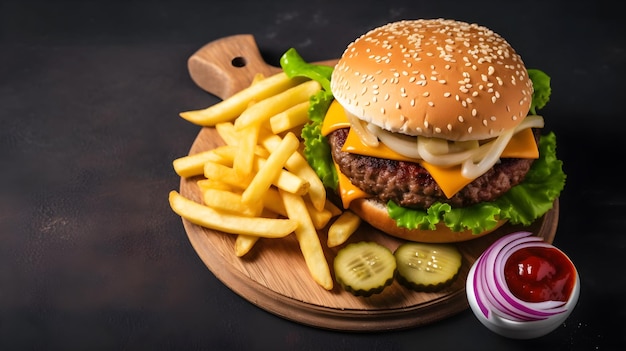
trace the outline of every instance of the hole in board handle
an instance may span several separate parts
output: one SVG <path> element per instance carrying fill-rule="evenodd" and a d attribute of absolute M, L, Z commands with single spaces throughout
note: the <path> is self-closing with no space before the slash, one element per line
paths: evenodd
<path fill-rule="evenodd" d="M 238 57 L 233 58 L 231 62 L 232 66 L 240 68 L 243 67 L 245 67 L 247 63 L 245 58 L 240 56 Z"/>

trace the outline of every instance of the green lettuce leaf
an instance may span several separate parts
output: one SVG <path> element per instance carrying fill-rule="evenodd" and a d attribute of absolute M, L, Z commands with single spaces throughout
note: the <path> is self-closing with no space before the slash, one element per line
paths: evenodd
<path fill-rule="evenodd" d="M 542 109 L 546 105 L 549 100 L 551 94 L 550 77 L 544 72 L 540 70 L 536 69 L 527 69 L 529 77 L 533 83 L 533 90 L 534 88 L 530 109 L 530 113 L 534 115 L 538 109 Z"/>
<path fill-rule="evenodd" d="M 330 92 L 330 80 L 333 69 L 333 67 L 322 65 L 317 65 L 306 62 L 300 55 L 295 48 L 290 48 L 280 57 L 280 65 L 288 77 L 292 78 L 298 76 L 306 77 L 310 79 L 318 81 L 321 84 L 324 91 Z"/>
<path fill-rule="evenodd" d="M 321 134 L 321 128 L 324 118 L 329 107 L 334 98 L 330 89 L 330 80 L 333 68 L 329 66 L 311 64 L 305 61 L 294 48 L 291 48 L 281 56 L 280 62 L 281 66 L 288 77 L 294 77 L 299 76 L 318 81 L 322 85 L 322 90 L 310 98 L 310 104 L 308 112 L 309 122 L 304 125 L 301 134 L 304 146 L 304 155 L 306 159 L 326 187 L 337 191 L 338 183 L 338 178 L 331 154 L 330 146 L 326 138 Z"/>
<path fill-rule="evenodd" d="M 303 126 L 301 134 L 304 145 L 304 155 L 306 159 L 326 187 L 337 191 L 338 183 L 338 175 L 332 159 L 330 145 L 326 137 L 322 136 L 321 129 L 323 120 L 333 98 L 332 95 L 323 90 L 311 97 L 309 110 L 308 112 L 310 121 Z"/>

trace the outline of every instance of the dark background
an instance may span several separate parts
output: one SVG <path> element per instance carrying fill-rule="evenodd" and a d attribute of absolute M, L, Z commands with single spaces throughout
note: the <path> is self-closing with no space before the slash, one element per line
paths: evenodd
<path fill-rule="evenodd" d="M 0 1 L 0 350 L 278 350 L 287 349 L 336 350 L 539 349 L 614 350 L 626 347 L 626 276 L 624 269 L 626 250 L 626 195 L 622 170 L 625 157 L 624 106 L 626 47 L 623 35 L 625 15 L 604 1 L 354 1 L 104 1 Z M 277 65 L 281 53 L 294 46 L 307 61 L 337 58 L 349 42 L 373 27 L 396 20 L 435 17 L 453 18 L 485 25 L 505 37 L 522 56 L 528 67 L 544 69 L 552 78 L 553 98 L 543 111 L 547 129 L 557 133 L 558 151 L 568 177 L 560 202 L 560 222 L 554 243 L 573 258 L 582 279 L 580 302 L 564 325 L 546 337 L 522 342 L 499 337 L 482 326 L 469 310 L 434 324 L 403 331 L 356 334 L 322 330 L 290 322 L 258 308 L 229 290 L 206 268 L 189 243 L 179 217 L 168 208 L 167 192 L 178 188 L 179 182 L 170 162 L 186 154 L 200 128 L 178 117 L 180 111 L 205 107 L 219 101 L 193 84 L 186 69 L 186 59 L 204 44 L 219 38 L 240 33 L 253 34 L 267 62 Z"/>

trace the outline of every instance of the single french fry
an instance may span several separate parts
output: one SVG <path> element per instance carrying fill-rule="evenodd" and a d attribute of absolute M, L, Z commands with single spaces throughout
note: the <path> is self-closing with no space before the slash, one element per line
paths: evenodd
<path fill-rule="evenodd" d="M 287 211 L 288 217 L 298 223 L 295 234 L 309 271 L 314 281 L 325 289 L 330 290 L 333 288 L 333 281 L 330 272 L 329 266 L 324 254 L 319 237 L 310 217 L 303 198 L 300 196 L 279 190 Z"/>
<path fill-rule="evenodd" d="M 236 257 L 241 257 L 248 253 L 256 243 L 260 237 L 254 236 L 249 235 L 239 234 L 236 239 L 234 249 Z"/>
<path fill-rule="evenodd" d="M 236 188 L 218 179 L 212 179 L 202 179 L 197 181 L 196 183 L 203 194 L 205 190 L 213 189 L 231 191 Z"/>
<path fill-rule="evenodd" d="M 283 92 L 302 83 L 306 79 L 300 78 L 290 78 L 283 72 L 274 75 L 258 81 L 246 88 L 236 93 L 227 99 L 221 101 L 205 109 L 181 112 L 180 116 L 192 123 L 203 126 L 214 126 L 218 123 L 232 121 L 242 114 L 248 107 L 250 102 L 263 100 Z"/>
<path fill-rule="evenodd" d="M 219 123 L 215 125 L 215 129 L 217 132 L 227 145 L 233 146 L 237 146 L 239 141 L 239 137 L 237 132 L 232 122 L 222 122 L 224 123 Z"/>
<path fill-rule="evenodd" d="M 273 133 L 278 134 L 289 130 L 297 127 L 308 122 L 309 118 L 308 115 L 309 101 L 305 101 L 291 107 L 286 110 L 275 115 L 270 118 L 269 121 L 270 126 Z"/>
<path fill-rule="evenodd" d="M 319 230 L 323 229 L 329 222 L 332 217 L 332 213 L 325 209 L 320 210 L 322 211 L 316 209 L 310 201 L 304 200 L 308 211 L 315 228 Z"/>
<path fill-rule="evenodd" d="M 279 147 L 273 152 L 270 155 L 264 164 L 260 167 L 249 185 L 242 194 L 242 201 L 245 203 L 250 203 L 258 201 L 262 198 L 263 194 L 268 190 L 274 180 L 277 179 L 281 172 L 286 161 L 298 148 L 300 143 L 297 137 L 292 134 L 288 134 L 283 139 Z"/>
<path fill-rule="evenodd" d="M 190 177 L 198 175 L 202 175 L 204 164 L 209 161 L 220 163 L 224 163 L 224 158 L 215 151 L 219 149 L 213 149 L 211 150 L 202 152 L 178 158 L 173 161 L 173 168 L 178 175 L 182 177 Z"/>
<path fill-rule="evenodd" d="M 332 202 L 330 200 L 326 199 L 325 201 L 324 208 L 332 213 L 332 216 L 335 217 L 340 215 L 344 212 L 341 209 Z"/>
<path fill-rule="evenodd" d="M 241 190 L 245 189 L 252 179 L 252 175 L 244 176 L 240 176 L 233 168 L 220 164 L 213 162 L 206 162 L 204 166 L 204 176 L 208 179 L 212 179 L 221 181 L 236 188 Z"/>
<path fill-rule="evenodd" d="M 234 250 L 237 257 L 241 257 L 248 253 L 253 247 L 260 238 L 260 237 L 251 235 L 239 234 L 236 239 L 235 244 Z M 261 216 L 265 218 L 277 218 L 278 214 L 272 212 L 264 209 Z"/>
<path fill-rule="evenodd" d="M 328 230 L 327 247 L 334 247 L 343 244 L 358 228 L 360 226 L 361 220 L 356 214 L 349 210 L 346 210 L 331 224 Z"/>
<path fill-rule="evenodd" d="M 256 147 L 260 128 L 260 124 L 250 124 L 238 131 L 239 136 L 238 151 L 235 157 L 233 169 L 241 176 L 249 175 L 252 173 L 254 156 L 254 151 Z"/>
<path fill-rule="evenodd" d="M 243 215 L 243 216 L 254 217 L 260 216 L 263 208 L 262 202 L 257 202 L 248 204 L 244 204 L 241 200 L 241 195 L 231 191 L 215 189 L 208 189 L 203 192 L 203 200 L 204 204 L 215 209 Z"/>
<path fill-rule="evenodd" d="M 311 96 L 321 90 L 321 84 L 314 80 L 309 80 L 280 93 L 262 100 L 259 100 L 254 104 L 241 113 L 234 123 L 236 130 L 240 130 L 254 124 L 259 124 L 264 121 L 268 121 L 271 117 L 288 109 L 293 106 L 303 102 L 308 101 Z"/>
<path fill-rule="evenodd" d="M 262 201 L 264 208 L 282 216 L 287 217 L 287 213 L 282 199 L 277 188 L 271 187 L 267 191 L 262 198 Z"/>
<path fill-rule="evenodd" d="M 255 235 L 260 237 L 277 238 L 285 237 L 296 230 L 298 226 L 298 222 L 290 219 L 277 219 L 257 217 L 248 217 L 221 212 L 186 198 L 173 189 L 169 194 L 169 203 L 173 211 L 183 218 L 194 224 L 211 229 L 233 234 Z"/>
<path fill-rule="evenodd" d="M 302 155 L 298 152 L 294 152 L 285 163 L 285 168 L 296 175 L 305 180 L 309 183 L 308 195 L 312 203 L 317 210 L 320 211 L 324 209 L 326 200 L 326 190 L 324 185 L 313 169 Z M 277 135 L 260 133 L 259 140 L 263 147 L 272 152 L 277 148 L 281 141 L 281 138 Z"/>

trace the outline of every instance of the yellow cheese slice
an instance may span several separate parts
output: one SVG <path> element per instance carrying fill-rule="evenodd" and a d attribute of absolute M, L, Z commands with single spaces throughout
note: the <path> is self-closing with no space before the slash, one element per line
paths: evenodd
<path fill-rule="evenodd" d="M 321 131 L 322 135 L 325 136 L 334 131 L 338 129 L 350 127 L 349 121 L 342 106 L 334 99 L 331 103 L 323 121 Z"/>
<path fill-rule="evenodd" d="M 337 164 L 334 164 L 337 171 L 338 177 L 338 184 L 339 194 L 342 201 L 342 204 L 345 209 L 349 208 L 351 202 L 356 199 L 361 198 L 365 198 L 369 196 L 368 194 L 363 191 L 359 188 L 352 184 L 348 177 L 341 172 Z"/>

